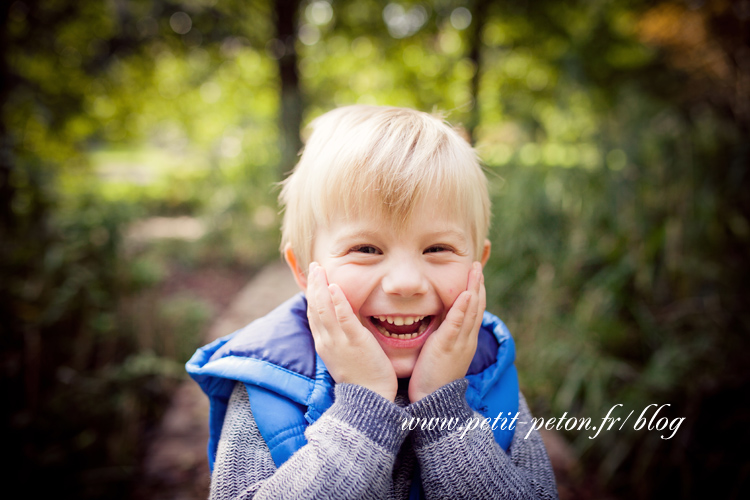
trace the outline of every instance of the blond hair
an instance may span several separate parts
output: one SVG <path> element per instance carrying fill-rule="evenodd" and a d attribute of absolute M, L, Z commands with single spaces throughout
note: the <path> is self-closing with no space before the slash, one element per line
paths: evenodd
<path fill-rule="evenodd" d="M 290 175 L 283 181 L 279 201 L 284 210 L 281 249 L 290 244 L 303 270 L 311 262 L 314 236 L 319 224 L 329 224 L 334 215 L 355 218 L 362 216 L 376 217 L 401 227 L 406 224 L 414 208 L 427 200 L 454 216 L 463 216 L 472 236 L 475 259 L 480 257 L 489 226 L 490 206 L 486 179 L 473 148 L 450 126 L 440 118 L 420 111 L 401 108 L 357 105 L 334 109 L 311 122 L 311 131 L 300 160 Z"/>

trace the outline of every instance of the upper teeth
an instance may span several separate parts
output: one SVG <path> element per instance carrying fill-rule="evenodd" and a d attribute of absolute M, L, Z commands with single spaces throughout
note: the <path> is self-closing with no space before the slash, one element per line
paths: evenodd
<path fill-rule="evenodd" d="M 426 316 L 395 316 L 397 317 L 389 316 L 378 316 L 378 319 L 382 322 L 387 322 L 391 324 L 395 324 L 396 326 L 407 325 L 411 325 L 422 320 Z"/>

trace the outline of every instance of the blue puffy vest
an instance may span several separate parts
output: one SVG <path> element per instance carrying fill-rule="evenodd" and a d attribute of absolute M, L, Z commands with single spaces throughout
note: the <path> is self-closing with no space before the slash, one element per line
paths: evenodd
<path fill-rule="evenodd" d="M 303 294 L 299 293 L 268 314 L 237 331 L 200 348 L 186 365 L 187 371 L 209 397 L 210 403 L 208 457 L 212 471 L 230 395 L 237 380 L 245 384 L 255 420 L 278 468 L 297 450 L 307 443 L 304 434 L 306 427 L 314 422 L 332 405 L 334 398 L 334 382 L 315 350 L 306 315 L 307 303 Z M 514 363 L 515 349 L 513 340 L 504 322 L 485 311 L 479 335 L 477 350 L 466 376 L 469 382 L 466 398 L 470 407 L 486 417 L 513 416 L 518 410 L 518 381 Z M 497 427 L 493 435 L 501 447 L 507 451 L 514 431 Z"/>

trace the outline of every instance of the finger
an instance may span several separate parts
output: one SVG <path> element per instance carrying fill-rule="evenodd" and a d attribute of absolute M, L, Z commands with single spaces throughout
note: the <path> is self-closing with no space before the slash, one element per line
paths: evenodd
<path fill-rule="evenodd" d="M 314 269 L 315 293 L 315 310 L 323 327 L 329 336 L 336 336 L 339 326 L 336 318 L 336 314 L 329 289 L 325 270 L 321 265 Z"/>
<path fill-rule="evenodd" d="M 475 263 L 470 271 L 468 280 L 467 291 L 463 292 L 469 296 L 468 300 L 459 330 L 455 334 L 455 338 L 453 341 L 454 348 L 462 349 L 467 348 L 475 349 L 478 336 L 478 332 L 481 325 L 483 315 L 482 288 L 482 281 L 481 264 Z"/>
<path fill-rule="evenodd" d="M 472 294 L 467 309 L 460 332 L 456 341 L 458 347 L 465 347 L 473 344 L 476 340 L 475 332 L 477 331 L 477 320 L 479 316 L 478 310 L 479 298 L 474 294 Z"/>
<path fill-rule="evenodd" d="M 479 274 L 479 283 L 477 313 L 477 317 L 476 321 L 478 324 L 477 331 L 483 320 L 483 316 L 486 309 L 486 292 L 484 276 L 480 267 Z"/>
<path fill-rule="evenodd" d="M 308 319 L 312 321 L 313 317 L 315 314 L 315 283 L 313 278 L 314 276 L 314 270 L 316 263 L 314 262 L 309 265 L 307 277 L 306 297 L 308 306 L 307 313 Z"/>
<path fill-rule="evenodd" d="M 335 314 L 328 289 L 324 268 L 316 263 L 311 263 L 308 279 L 308 319 L 316 341 L 322 341 L 321 335 L 325 335 L 327 339 L 330 336 L 330 329 L 335 323 Z"/>
<path fill-rule="evenodd" d="M 486 291 L 484 274 L 480 270 L 480 278 L 481 276 L 480 284 L 479 301 L 480 299 L 479 308 L 480 315 L 482 315 L 486 309 Z"/>
<path fill-rule="evenodd" d="M 464 318 L 464 333 L 469 336 L 473 332 L 478 321 L 481 322 L 481 318 L 484 308 L 482 294 L 482 288 L 483 277 L 480 263 L 475 262 L 470 273 L 469 284 L 468 289 L 471 293 L 471 300 Z"/>
<path fill-rule="evenodd" d="M 460 335 L 466 313 L 471 303 L 471 293 L 467 291 L 463 291 L 456 299 L 450 309 L 445 319 L 439 329 L 443 331 L 441 337 L 452 345 L 454 344 Z"/>
<path fill-rule="evenodd" d="M 484 285 L 484 271 L 481 271 L 481 276 L 482 278 L 479 284 L 479 304 L 482 309 L 482 313 L 487 307 L 487 290 Z"/>
<path fill-rule="evenodd" d="M 307 311 L 308 320 L 313 337 L 317 344 L 320 340 L 320 336 L 321 332 L 324 328 L 320 316 L 320 301 L 318 292 L 319 288 L 319 283 L 316 279 L 316 273 L 317 263 L 312 262 L 309 267 L 306 295 L 308 304 Z"/>
<path fill-rule="evenodd" d="M 314 290 L 315 286 L 314 277 L 314 270 L 318 263 L 312 262 L 309 266 L 307 274 L 307 283 L 306 292 L 308 303 L 309 305 L 311 301 L 314 301 Z"/>
<path fill-rule="evenodd" d="M 468 274 L 466 292 L 470 293 L 472 297 L 479 297 L 480 293 L 482 276 L 481 271 L 481 264 L 478 262 L 474 262 L 471 269 Z M 473 319 L 473 304 L 469 304 L 467 308 L 467 314 L 472 314 Z"/>
<path fill-rule="evenodd" d="M 318 311 L 323 312 L 329 309 L 326 307 L 330 299 L 330 295 L 327 290 L 328 283 L 327 282 L 327 278 L 325 274 L 325 270 L 322 266 L 316 265 L 312 270 L 310 280 L 313 285 L 314 296 L 318 307 Z"/>
<path fill-rule="evenodd" d="M 352 308 L 341 288 L 336 284 L 331 284 L 328 287 L 338 322 L 345 333 L 349 336 L 355 334 L 361 325 L 354 313 Z"/>
<path fill-rule="evenodd" d="M 474 262 L 471 269 L 469 273 L 468 279 L 467 290 L 473 293 L 478 295 L 481 283 L 482 274 L 481 273 L 481 264 L 477 262 Z"/>

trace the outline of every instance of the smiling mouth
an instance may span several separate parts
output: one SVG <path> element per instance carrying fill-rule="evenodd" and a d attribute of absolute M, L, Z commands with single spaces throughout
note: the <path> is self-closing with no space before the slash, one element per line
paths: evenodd
<path fill-rule="evenodd" d="M 402 340 L 407 340 L 415 338 L 424 333 L 430 324 L 434 316 L 371 316 L 370 319 L 377 330 L 385 337 Z"/>

